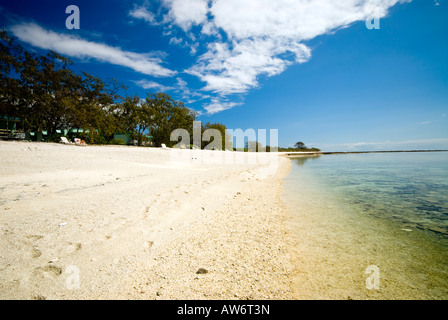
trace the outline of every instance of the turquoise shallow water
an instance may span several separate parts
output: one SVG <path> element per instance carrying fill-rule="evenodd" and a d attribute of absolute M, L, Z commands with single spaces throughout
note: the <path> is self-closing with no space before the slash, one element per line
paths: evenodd
<path fill-rule="evenodd" d="M 426 152 L 420 153 L 345 154 L 292 158 L 292 167 L 283 184 L 284 190 L 283 199 L 290 216 L 289 227 L 296 241 L 297 258 L 294 285 L 298 298 L 311 299 L 448 299 L 448 152 Z M 366 287 L 367 271 L 372 265 L 380 271 L 380 289 L 371 290 Z"/>
<path fill-rule="evenodd" d="M 422 153 L 395 153 L 327 155 L 310 158 L 299 158 L 293 159 L 294 165 L 288 180 L 300 179 L 300 175 L 310 175 L 330 193 L 343 203 L 360 212 L 406 226 L 412 227 L 427 231 L 435 236 L 448 239 L 448 152 L 426 152 Z"/>

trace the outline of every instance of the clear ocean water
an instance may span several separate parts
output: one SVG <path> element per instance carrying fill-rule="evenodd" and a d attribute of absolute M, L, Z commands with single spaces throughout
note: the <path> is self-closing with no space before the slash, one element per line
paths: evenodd
<path fill-rule="evenodd" d="M 448 239 L 448 152 L 420 152 L 416 153 L 393 153 L 345 154 L 325 155 L 318 157 L 292 159 L 294 163 L 289 179 L 294 179 L 295 174 L 299 180 L 301 175 L 312 176 L 316 183 L 325 186 L 326 192 L 330 193 L 346 205 L 366 214 L 397 223 L 429 232 L 438 237 Z"/>
<path fill-rule="evenodd" d="M 283 199 L 289 214 L 289 227 L 297 243 L 297 272 L 295 283 L 299 297 L 307 299 L 448 299 L 448 152 L 419 152 L 415 153 L 394 153 L 340 154 L 291 158 L 292 166 L 289 174 L 283 181 Z M 381 271 L 381 289 L 369 290 L 366 286 L 366 271 L 373 266 Z"/>

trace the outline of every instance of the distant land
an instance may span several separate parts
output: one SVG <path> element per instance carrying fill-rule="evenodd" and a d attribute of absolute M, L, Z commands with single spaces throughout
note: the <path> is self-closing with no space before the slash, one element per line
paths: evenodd
<path fill-rule="evenodd" d="M 298 152 L 283 152 L 283 154 L 287 156 L 302 155 L 308 155 L 312 154 L 313 155 L 334 154 L 355 154 L 376 153 L 393 153 L 414 152 L 448 152 L 448 150 L 397 150 L 395 151 L 350 151 L 330 152 L 320 151 Z"/>

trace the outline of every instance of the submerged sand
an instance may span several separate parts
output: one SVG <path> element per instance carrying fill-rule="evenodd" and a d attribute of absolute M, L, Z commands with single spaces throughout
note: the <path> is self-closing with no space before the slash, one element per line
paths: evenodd
<path fill-rule="evenodd" d="M 379 213 L 369 213 L 357 207 L 348 205 L 346 201 L 334 192 L 331 185 L 323 184 L 312 175 L 300 170 L 300 174 L 291 174 L 284 182 L 284 201 L 290 215 L 287 224 L 296 242 L 292 247 L 296 250 L 294 266 L 293 286 L 295 299 L 345 299 L 362 300 L 366 299 L 385 300 L 446 300 L 448 296 L 448 242 L 446 238 L 421 230 L 411 223 L 386 218 Z"/>
<path fill-rule="evenodd" d="M 293 299 L 291 276 L 294 272 L 292 241 L 285 224 L 286 212 L 281 201 L 282 179 L 291 167 L 288 159 L 279 159 L 279 170 L 266 176 L 262 170 L 267 164 L 198 163 L 172 160 L 168 150 L 152 148 L 93 146 L 83 147 L 46 143 L 0 142 L 0 299 Z"/>

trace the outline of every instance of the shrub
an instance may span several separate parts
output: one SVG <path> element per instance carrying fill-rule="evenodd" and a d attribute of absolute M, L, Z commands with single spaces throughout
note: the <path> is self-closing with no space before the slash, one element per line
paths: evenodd
<path fill-rule="evenodd" d="M 125 141 L 122 139 L 112 139 L 109 143 L 112 145 L 125 145 Z"/>

